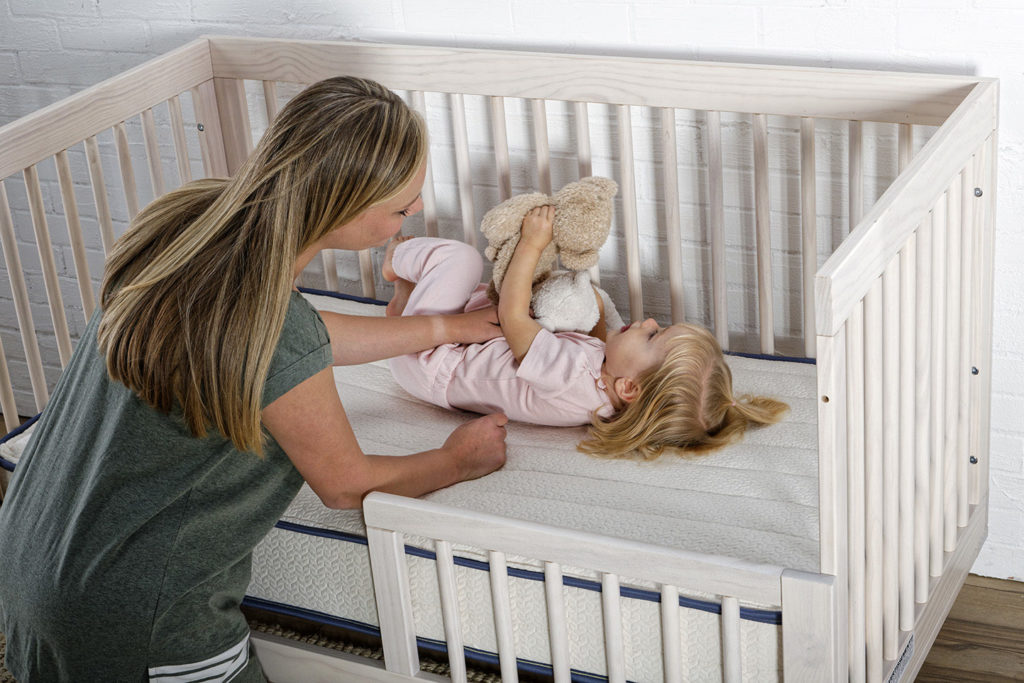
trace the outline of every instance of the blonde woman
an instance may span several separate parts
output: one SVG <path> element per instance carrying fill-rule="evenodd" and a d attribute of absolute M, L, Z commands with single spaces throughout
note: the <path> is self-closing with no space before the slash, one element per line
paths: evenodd
<path fill-rule="evenodd" d="M 63 374 L 21 460 L 0 514 L 0 628 L 7 638 L 6 665 L 19 681 L 265 680 L 248 642 L 248 627 L 238 607 L 248 582 L 252 549 L 271 528 L 305 481 L 330 507 L 358 507 L 367 491 L 382 490 L 414 496 L 492 471 L 504 464 L 504 414 L 491 414 L 463 425 L 436 449 L 403 457 L 365 455 L 354 437 L 332 379 L 331 365 L 363 362 L 453 342 L 481 342 L 498 334 L 493 311 L 458 316 L 375 319 L 316 313 L 292 287 L 300 272 L 321 249 L 359 249 L 386 243 L 407 216 L 420 210 L 426 148 L 424 124 L 392 93 L 371 81 L 336 77 L 311 86 L 285 107 L 252 156 L 232 179 L 194 182 L 155 201 L 139 215 L 108 259 L 100 305 Z"/>
<path fill-rule="evenodd" d="M 700 452 L 718 448 L 740 437 L 748 426 L 776 423 L 788 406 L 771 398 L 733 395 L 731 371 L 713 334 L 698 325 L 677 324 L 663 329 L 653 318 L 605 331 L 603 319 L 588 333 L 547 331 L 530 314 L 532 278 L 540 255 L 552 238 L 553 206 L 532 209 L 523 220 L 522 234 L 503 280 L 498 310 L 503 337 L 478 345 L 448 344 L 391 360 L 390 366 L 397 381 L 413 395 L 443 407 L 482 412 L 501 410 L 512 420 L 556 426 L 592 425 L 579 450 L 603 457 L 657 457 L 665 451 Z M 387 250 L 383 271 L 386 278 L 396 281 L 396 296 L 389 305 L 388 315 L 461 312 L 487 305 L 486 286 L 479 283 L 483 262 L 474 248 L 448 239 L 396 239 Z"/>

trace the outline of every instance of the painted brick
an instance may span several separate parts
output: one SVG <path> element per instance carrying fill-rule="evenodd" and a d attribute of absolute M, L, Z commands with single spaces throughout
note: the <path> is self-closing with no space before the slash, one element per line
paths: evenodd
<path fill-rule="evenodd" d="M 774 8 L 764 13 L 763 28 L 763 47 L 771 49 L 809 49 L 831 54 L 839 53 L 854 54 L 889 53 L 895 44 L 896 30 L 891 11 L 880 9 L 858 8 Z M 865 34 L 871 36 L 870 42 L 864 39 Z"/>
<path fill-rule="evenodd" d="M 100 16 L 99 8 L 100 0 L 6 0 L 5 4 L 10 10 L 12 15 L 16 17 L 23 15 L 34 16 L 46 16 L 66 18 L 71 17 L 96 17 Z"/>
<path fill-rule="evenodd" d="M 20 17 L 15 16 L 3 20 L 0 24 L 0 44 L 6 50 L 33 51 L 43 51 L 50 52 L 60 49 L 56 20 L 48 18 Z"/>
<path fill-rule="evenodd" d="M 16 85 L 22 82 L 23 78 L 17 56 L 15 53 L 0 52 L 0 85 Z"/>
<path fill-rule="evenodd" d="M 59 33 L 62 47 L 71 50 L 98 50 L 122 52 L 144 52 L 150 49 L 149 31 L 147 23 L 142 21 L 117 21 L 88 19 L 72 23 L 62 23 Z"/>
<path fill-rule="evenodd" d="M 501 36 L 506 39 L 515 33 L 510 0 L 451 0 L 443 3 L 421 2 L 414 0 L 402 0 L 403 30 L 410 35 L 429 35 L 436 39 L 453 41 L 457 43 L 471 43 L 473 38 Z M 514 42 L 534 43 L 529 35 L 524 35 Z"/>
<path fill-rule="evenodd" d="M 64 84 L 78 86 L 89 86 L 111 77 L 145 61 L 146 57 L 141 54 L 76 51 L 55 53 L 35 52 L 26 52 L 21 55 L 22 70 L 26 81 L 30 83 L 43 83 Z"/>

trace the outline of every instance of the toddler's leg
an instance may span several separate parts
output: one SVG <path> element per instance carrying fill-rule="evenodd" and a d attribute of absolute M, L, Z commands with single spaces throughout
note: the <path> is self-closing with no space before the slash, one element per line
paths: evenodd
<path fill-rule="evenodd" d="M 406 297 L 402 315 L 461 313 L 470 297 L 479 284 L 483 269 L 482 258 L 475 248 L 459 241 L 425 237 L 406 240 L 396 244 L 390 255 L 390 271 L 396 278 L 396 296 Z M 403 279 L 414 286 L 399 285 Z"/>

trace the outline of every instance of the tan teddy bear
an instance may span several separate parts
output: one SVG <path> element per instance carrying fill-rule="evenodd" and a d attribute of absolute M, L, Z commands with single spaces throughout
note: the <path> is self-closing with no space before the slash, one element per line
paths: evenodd
<path fill-rule="evenodd" d="M 597 263 L 600 249 L 609 235 L 613 211 L 613 198 L 619 188 L 613 180 L 601 177 L 588 177 L 567 185 L 552 196 L 541 193 L 531 193 L 514 196 L 488 211 L 481 222 L 481 230 L 489 242 L 483 254 L 493 263 L 492 279 L 488 289 L 489 298 L 495 303 L 506 271 L 519 240 L 523 218 L 533 208 L 549 204 L 555 207 L 552 242 L 542 253 L 534 274 L 533 310 L 538 322 L 551 331 L 575 330 L 588 331 L 596 323 L 599 314 L 593 288 L 585 271 Z M 558 271 L 551 281 L 556 256 L 560 257 L 563 266 L 571 272 Z M 606 315 L 611 301 L 604 292 L 597 290 L 606 304 Z M 613 319 L 618 319 L 612 305 Z"/>
<path fill-rule="evenodd" d="M 488 241 L 484 254 L 493 263 L 492 280 L 488 292 L 492 301 L 496 303 L 503 278 L 519 240 L 522 222 L 527 212 L 536 207 L 551 204 L 556 209 L 553 227 L 553 240 L 542 254 L 534 274 L 534 285 L 544 280 L 550 272 L 558 254 L 564 267 L 574 271 L 586 270 L 598 263 L 598 251 L 609 235 L 613 210 L 612 199 L 619 188 L 614 180 L 601 177 L 588 177 L 565 186 L 552 196 L 541 193 L 522 194 L 509 198 L 486 213 L 481 224 L 481 230 Z"/>

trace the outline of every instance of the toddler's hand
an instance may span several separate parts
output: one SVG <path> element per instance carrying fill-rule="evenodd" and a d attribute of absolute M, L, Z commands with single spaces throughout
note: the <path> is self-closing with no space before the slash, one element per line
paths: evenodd
<path fill-rule="evenodd" d="M 553 239 L 553 221 L 555 213 L 554 206 L 546 205 L 529 210 L 524 217 L 521 230 L 521 240 L 527 244 L 538 249 L 544 249 Z"/>

